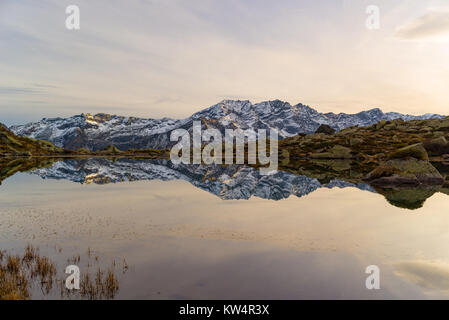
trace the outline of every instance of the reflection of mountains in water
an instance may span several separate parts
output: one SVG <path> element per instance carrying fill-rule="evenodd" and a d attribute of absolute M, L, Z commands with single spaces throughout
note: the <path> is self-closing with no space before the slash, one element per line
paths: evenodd
<path fill-rule="evenodd" d="M 148 180 L 160 180 L 165 181 L 181 179 L 189 182 L 193 185 L 209 192 L 223 199 L 248 199 L 252 196 L 267 199 L 279 200 L 287 198 L 292 194 L 298 197 L 302 197 L 320 188 L 349 187 L 354 187 L 364 190 L 375 192 L 368 184 L 354 184 L 336 179 L 322 185 L 317 179 L 291 173 L 280 171 L 272 175 L 261 175 L 259 170 L 251 167 L 239 165 L 222 166 L 218 165 L 193 165 L 175 164 L 167 160 L 139 160 L 119 159 L 115 161 L 104 159 L 76 159 L 57 162 L 51 167 L 31 171 L 45 179 L 64 179 L 81 183 L 94 183 L 98 184 L 115 183 L 125 181 Z"/>
<path fill-rule="evenodd" d="M 320 188 L 339 188 L 352 187 L 371 192 L 376 192 L 383 195 L 390 204 L 400 208 L 409 209 L 421 208 L 426 200 L 438 192 L 449 194 L 449 188 L 445 187 L 391 188 L 390 189 L 374 188 L 367 184 L 350 182 L 344 180 L 347 175 L 341 174 L 342 179 L 336 178 L 335 173 L 331 168 L 336 169 L 334 162 L 328 169 L 323 165 L 320 172 L 299 166 L 296 171 L 305 172 L 306 176 L 292 172 L 282 171 L 267 176 L 261 175 L 258 169 L 242 165 L 223 166 L 219 165 L 194 165 L 174 164 L 169 160 L 119 159 L 114 160 L 108 159 L 92 158 L 90 159 L 73 159 L 56 162 L 51 166 L 37 166 L 30 172 L 46 179 L 63 179 L 81 183 L 90 183 L 103 184 L 142 180 L 160 180 L 165 181 L 182 179 L 197 187 L 213 194 L 225 200 L 232 199 L 248 199 L 254 196 L 259 198 L 277 200 L 288 198 L 291 195 L 302 197 Z M 345 169 L 350 176 L 352 171 L 343 166 L 340 170 Z M 349 177 L 349 181 L 354 180 Z"/>

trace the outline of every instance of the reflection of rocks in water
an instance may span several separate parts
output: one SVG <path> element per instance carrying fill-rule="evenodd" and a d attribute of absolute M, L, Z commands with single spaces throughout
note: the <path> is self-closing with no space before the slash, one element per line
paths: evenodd
<path fill-rule="evenodd" d="M 25 249 L 22 255 L 0 250 L 0 300 L 26 300 L 36 298 L 40 299 L 49 296 L 54 296 L 59 292 L 60 299 L 87 299 L 91 300 L 108 299 L 113 299 L 119 291 L 119 283 L 118 272 L 121 267 L 123 274 L 128 270 L 128 266 L 125 260 L 120 264 L 114 261 L 110 267 L 103 269 L 99 266 L 99 260 L 98 256 L 93 257 L 89 248 L 86 259 L 82 260 L 80 255 L 67 259 L 67 265 L 76 265 L 80 266 L 86 260 L 87 262 L 87 268 L 81 269 L 80 276 L 80 288 L 71 290 L 67 289 L 65 285 L 65 280 L 67 276 L 64 272 L 66 267 L 58 267 L 56 263 L 48 257 L 40 254 L 39 249 L 29 245 Z M 61 248 L 57 253 L 61 255 Z"/>
<path fill-rule="evenodd" d="M 420 208 L 424 205 L 424 202 L 434 194 L 441 190 L 438 188 L 427 187 L 429 188 L 392 188 L 388 189 L 380 188 L 375 188 L 376 191 L 384 196 L 389 203 L 397 207 L 412 210 Z"/>
<path fill-rule="evenodd" d="M 0 157 L 0 186 L 2 181 L 15 174 L 19 172 L 24 172 L 35 169 L 40 168 L 46 168 L 50 167 L 55 161 L 59 160 L 55 158 L 35 157 L 24 157 L 6 158 Z"/>
<path fill-rule="evenodd" d="M 443 178 L 444 180 L 444 184 L 441 190 L 442 193 L 449 194 L 448 192 L 449 188 L 449 163 L 447 162 L 432 162 L 432 164 L 439 172 Z"/>
<path fill-rule="evenodd" d="M 358 161 L 337 159 L 313 159 L 309 160 L 292 160 L 287 163 L 280 166 L 280 170 L 288 172 L 297 175 L 303 175 L 315 178 L 319 180 L 321 184 L 326 184 L 333 180 L 339 180 L 348 182 L 354 184 L 358 184 L 362 182 L 362 178 L 369 172 L 375 168 L 376 164 L 374 163 L 362 163 Z"/>

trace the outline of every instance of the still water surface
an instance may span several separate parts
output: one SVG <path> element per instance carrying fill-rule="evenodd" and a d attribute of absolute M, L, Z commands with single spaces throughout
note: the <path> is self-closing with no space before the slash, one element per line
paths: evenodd
<path fill-rule="evenodd" d="M 122 182 L 100 179 L 94 163 L 79 179 L 80 167 L 72 172 L 65 167 L 56 173 L 55 168 L 17 174 L 4 181 L 0 187 L 0 248 L 19 253 L 29 243 L 57 261 L 58 272 L 63 272 L 70 258 L 75 255 L 86 257 L 88 251 L 102 264 L 126 262 L 126 271 L 120 274 L 120 288 L 115 299 L 308 299 L 449 298 L 449 197 L 436 192 L 422 207 L 414 211 L 391 206 L 381 194 L 351 186 L 316 188 L 300 197 L 296 196 L 298 186 L 292 187 L 292 194 L 282 193 L 284 197 L 259 196 L 277 187 L 263 182 L 265 191 L 257 191 L 256 195 L 244 189 L 237 197 L 234 188 L 231 196 L 216 185 L 205 191 L 204 180 L 193 182 L 192 177 L 128 181 Z M 365 286 L 365 267 L 376 264 L 381 270 L 381 290 L 367 290 Z M 225 175 L 220 179 L 229 186 L 236 176 Z M 45 296 L 36 291 L 32 298 L 58 298 L 57 294 Z"/>

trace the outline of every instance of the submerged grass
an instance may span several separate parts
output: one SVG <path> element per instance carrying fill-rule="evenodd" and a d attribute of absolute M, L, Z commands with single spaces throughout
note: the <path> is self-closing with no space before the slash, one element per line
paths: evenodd
<path fill-rule="evenodd" d="M 5 250 L 0 250 L 0 300 L 27 300 L 33 298 L 33 292 L 36 288 L 41 292 L 40 296 L 43 297 L 54 293 L 58 290 L 61 299 L 88 299 L 92 300 L 107 299 L 113 299 L 119 291 L 119 280 L 116 274 L 115 261 L 111 267 L 104 269 L 98 267 L 92 276 L 89 267 L 81 272 L 80 283 L 80 290 L 68 290 L 65 285 L 66 274 L 61 271 L 61 276 L 58 278 L 57 266 L 49 257 L 41 255 L 38 248 L 28 245 L 25 249 L 22 255 L 13 254 Z M 81 257 L 78 255 L 67 261 L 80 263 Z M 89 247 L 88 266 L 91 266 L 90 257 L 91 249 Z M 129 267 L 124 265 L 123 267 L 124 273 Z"/>

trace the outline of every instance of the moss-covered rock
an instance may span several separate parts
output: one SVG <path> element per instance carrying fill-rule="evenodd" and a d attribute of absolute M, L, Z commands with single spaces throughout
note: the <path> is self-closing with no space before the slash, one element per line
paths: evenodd
<path fill-rule="evenodd" d="M 445 117 L 447 118 L 442 119 L 438 122 L 436 122 L 437 124 L 437 129 L 443 131 L 449 131 L 449 117 Z"/>
<path fill-rule="evenodd" d="M 325 160 L 315 159 L 310 161 L 312 163 L 323 168 L 327 168 L 325 169 L 328 170 L 339 172 L 344 171 L 349 171 L 351 168 L 351 160 L 337 159 L 329 160 Z"/>
<path fill-rule="evenodd" d="M 356 146 L 361 144 L 364 143 L 364 140 L 360 138 L 350 138 L 349 142 L 351 146 Z"/>
<path fill-rule="evenodd" d="M 406 160 L 396 159 L 387 161 L 369 173 L 364 179 L 366 181 L 373 185 L 386 186 L 405 186 L 434 185 L 444 185 L 444 179 L 438 171 L 429 161 L 419 160 L 412 158 Z"/>
<path fill-rule="evenodd" d="M 391 159 L 403 159 L 414 158 L 418 160 L 428 160 L 428 155 L 422 143 L 417 143 L 419 144 L 416 144 L 401 148 L 394 152 L 390 154 L 388 158 Z"/>
<path fill-rule="evenodd" d="M 385 130 L 393 130 L 397 128 L 397 124 L 395 123 L 388 123 L 390 124 L 386 124 L 384 127 Z"/>
<path fill-rule="evenodd" d="M 330 149 L 330 150 L 326 152 L 316 153 L 312 153 L 310 157 L 313 159 L 350 159 L 353 157 L 351 153 L 351 149 L 340 145 L 335 145 L 335 146 Z"/>

